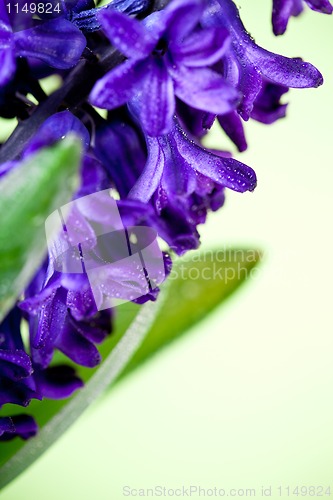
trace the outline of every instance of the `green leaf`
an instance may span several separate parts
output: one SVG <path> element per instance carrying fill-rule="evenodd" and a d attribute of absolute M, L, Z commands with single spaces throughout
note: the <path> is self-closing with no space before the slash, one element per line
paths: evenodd
<path fill-rule="evenodd" d="M 260 261 L 261 255 L 260 251 L 249 249 L 234 249 L 230 248 L 223 251 L 210 251 L 202 253 L 196 251 L 188 253 L 186 257 L 175 263 L 169 281 L 168 294 L 165 306 L 160 312 L 144 341 L 123 373 L 122 378 L 162 348 L 186 332 L 194 325 L 205 318 L 213 310 L 228 298 L 243 283 L 251 276 L 252 271 Z"/>
<path fill-rule="evenodd" d="M 44 226 L 45 220 L 54 210 L 70 200 L 72 194 L 77 186 L 78 179 L 77 170 L 81 154 L 80 142 L 73 137 L 69 137 L 54 146 L 40 151 L 35 155 L 24 161 L 1 179 L 0 184 L 0 211 L 1 215 L 0 234 L 0 322 L 15 302 L 19 295 L 28 283 L 46 255 L 46 242 Z"/>
<path fill-rule="evenodd" d="M 100 350 L 104 360 L 102 364 L 93 370 L 79 367 L 78 372 L 87 384 L 69 400 L 61 401 L 46 400 L 42 401 L 33 401 L 27 412 L 35 417 L 41 428 L 38 435 L 25 443 L 17 439 L 1 444 L 0 473 L 0 489 L 7 484 L 32 463 L 55 441 L 106 388 L 111 386 L 163 347 L 183 334 L 205 317 L 228 297 L 244 282 L 251 276 L 251 272 L 260 259 L 259 251 L 230 249 L 222 252 L 190 252 L 187 257 L 176 262 L 171 275 L 162 290 L 157 301 L 140 306 L 130 303 L 118 307 L 115 312 L 115 329 L 111 337 L 102 345 Z M 12 405 L 6 405 L 6 414 L 22 413 L 22 410 Z"/>

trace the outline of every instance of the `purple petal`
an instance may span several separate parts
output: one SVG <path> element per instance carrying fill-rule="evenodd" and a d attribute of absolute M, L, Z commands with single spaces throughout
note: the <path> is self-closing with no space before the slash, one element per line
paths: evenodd
<path fill-rule="evenodd" d="M 38 430 L 38 427 L 33 417 L 29 415 L 22 414 L 18 415 L 15 415 L 11 417 L 0 418 L 0 441 L 7 441 L 12 439 L 17 436 L 25 440 L 26 440 L 36 435 Z M 7 420 L 11 421 L 11 426 L 6 429 L 4 426 L 4 433 L 1 432 L 1 421 Z"/>
<path fill-rule="evenodd" d="M 303 10 L 303 4 L 302 0 L 273 0 L 273 8 L 272 17 L 273 31 L 275 35 L 282 35 L 286 30 L 288 23 L 290 17 L 299 15 Z"/>
<path fill-rule="evenodd" d="M 92 292 L 90 288 L 86 290 L 76 291 L 68 291 L 66 303 L 68 308 L 70 308 L 71 314 L 75 320 L 79 321 L 96 315 L 97 311 L 96 306 Z"/>
<path fill-rule="evenodd" d="M 252 63 L 256 65 L 260 74 L 272 82 L 284 86 L 294 88 L 309 88 L 321 86 L 323 82 L 323 78 L 321 74 L 314 66 L 309 63 L 304 62 L 301 58 L 288 58 L 283 56 L 277 55 L 258 47 L 249 49 L 249 57 Z"/>
<path fill-rule="evenodd" d="M 19 308 L 23 311 L 27 312 L 31 315 L 37 315 L 40 311 L 43 305 L 55 294 L 56 290 L 60 287 L 61 283 L 60 275 L 58 275 L 51 283 L 39 290 L 36 289 L 31 293 L 22 301 L 19 304 Z"/>
<path fill-rule="evenodd" d="M 15 427 L 11 418 L 9 417 L 0 417 L 0 437 L 5 433 L 14 433 L 15 431 Z"/>
<path fill-rule="evenodd" d="M 175 109 L 175 100 L 172 80 L 163 61 L 152 57 L 145 63 L 145 72 L 140 82 L 137 86 L 137 94 L 132 98 L 131 106 L 137 116 L 144 131 L 150 136 L 159 136 L 168 132 L 172 125 L 172 119 Z"/>
<path fill-rule="evenodd" d="M 88 367 L 94 367 L 100 363 L 101 357 L 98 351 L 92 342 L 89 341 L 79 333 L 77 332 L 74 321 L 67 317 L 66 325 L 55 342 L 55 346 L 73 361 L 80 365 Z"/>
<path fill-rule="evenodd" d="M 62 139 L 71 132 L 75 133 L 81 141 L 84 149 L 88 149 L 90 142 L 90 137 L 88 131 L 81 121 L 68 111 L 64 111 L 55 114 L 45 121 L 38 130 L 36 134 L 26 147 L 24 151 L 24 155 L 25 157 L 36 152 L 38 150 L 43 147 L 51 145 L 55 142 Z"/>
<path fill-rule="evenodd" d="M 102 10 L 98 16 L 101 22 L 103 30 L 113 45 L 127 57 L 138 60 L 147 57 L 153 49 L 158 41 L 158 37 L 145 28 L 144 24 L 135 19 L 114 10 Z"/>
<path fill-rule="evenodd" d="M 82 272 L 83 273 L 69 273 L 59 273 L 61 276 L 61 285 L 69 291 L 75 291 L 83 293 L 84 291 L 89 289 L 90 287 L 88 278 L 86 274 Z"/>
<path fill-rule="evenodd" d="M 261 89 L 262 85 L 262 77 L 255 68 L 248 64 L 247 64 L 245 69 L 240 73 L 240 79 L 238 87 L 242 94 L 242 100 L 238 108 L 238 112 L 245 121 L 249 120 L 253 107 L 255 101 Z"/>
<path fill-rule="evenodd" d="M 182 102 L 181 100 L 177 99 L 176 105 L 177 115 L 178 118 L 182 124 L 183 128 L 189 132 L 193 136 L 200 138 L 205 135 L 212 126 L 215 120 L 216 116 L 215 114 L 205 112 L 205 111 L 195 109 Z"/>
<path fill-rule="evenodd" d="M 148 156 L 147 162 L 141 175 L 131 190 L 128 196 L 129 198 L 139 200 L 143 202 L 148 202 L 157 188 L 161 178 L 163 171 L 165 160 L 163 149 L 160 145 L 158 139 L 152 138 L 147 138 Z"/>
<path fill-rule="evenodd" d="M 95 221 L 103 225 L 103 229 L 96 227 L 94 229 L 96 236 L 99 236 L 106 233 L 106 232 L 123 229 L 123 225 L 119 213 L 116 201 L 110 196 L 110 192 L 108 189 L 101 192 L 92 193 L 88 196 L 75 200 L 75 204 L 82 215 L 91 221 Z M 86 244 L 83 240 L 82 244 L 86 249 Z"/>
<path fill-rule="evenodd" d="M 186 160 L 192 168 L 219 184 L 223 186 L 239 192 L 252 191 L 255 189 L 257 182 L 255 172 L 249 167 L 242 163 L 230 158 L 223 158 L 203 149 L 186 138 L 179 127 L 177 125 L 177 133 L 175 136 L 179 152 Z"/>
<path fill-rule="evenodd" d="M 182 40 L 195 28 L 199 21 L 205 7 L 205 3 L 200 0 L 173 0 L 167 8 L 162 12 L 165 14 L 167 21 L 167 35 L 168 39 L 173 41 Z"/>
<path fill-rule="evenodd" d="M 20 437 L 25 440 L 30 438 L 36 435 L 38 430 L 38 427 L 33 417 L 28 415 L 20 414 L 22 415 L 15 415 L 11 417 L 14 424 L 16 430 L 16 434 Z"/>
<path fill-rule="evenodd" d="M 210 28 L 212 29 L 197 30 L 186 38 L 182 44 L 174 44 L 174 48 L 170 43 L 170 49 L 175 60 L 179 63 L 184 64 L 189 67 L 193 67 L 210 66 L 222 58 L 230 44 L 230 36 L 227 30 L 222 28 Z"/>
<path fill-rule="evenodd" d="M 239 116 L 237 112 L 234 111 L 232 112 L 218 117 L 218 121 L 225 132 L 234 143 L 237 147 L 240 152 L 244 152 L 247 148 L 247 144 L 246 140 L 243 126 L 242 121 Z"/>
<path fill-rule="evenodd" d="M 223 114 L 231 111 L 237 106 L 239 99 L 239 94 L 237 90 L 230 86 L 222 76 L 212 70 L 205 68 L 188 68 L 183 67 L 176 67 L 176 69 L 169 67 L 169 71 L 174 81 L 175 89 L 175 93 L 182 101 L 196 109 L 201 109 L 214 114 Z"/>
<path fill-rule="evenodd" d="M 119 107 L 127 103 L 133 95 L 139 82 L 143 76 L 145 65 L 135 61 L 126 61 L 107 74 L 95 84 L 90 95 L 90 103 L 96 106 L 107 109 L 111 109 Z"/>
<path fill-rule="evenodd" d="M 116 186 L 121 198 L 125 198 L 141 172 L 146 162 L 146 153 L 137 132 L 134 127 L 124 121 L 115 119 L 109 123 L 97 128 L 95 140 L 96 147 L 95 152 L 99 159 L 103 164 L 103 166 L 110 175 Z M 113 149 L 109 147 L 110 143 L 113 143 Z"/>
<path fill-rule="evenodd" d="M 312 10 L 327 14 L 332 14 L 333 10 L 333 6 L 331 5 L 330 1 L 326 0 L 305 0 L 308 5 Z"/>
<path fill-rule="evenodd" d="M 320 73 L 315 67 L 308 63 L 303 62 L 300 58 L 289 58 L 274 54 L 256 45 L 245 29 L 243 24 L 240 19 L 238 11 L 236 6 L 232 0 L 218 0 L 219 8 L 214 3 L 213 16 L 208 9 L 207 14 L 204 20 L 205 27 L 217 26 L 215 27 L 225 27 L 230 30 L 232 41 L 232 52 L 239 68 L 240 73 L 247 72 L 250 62 L 253 66 L 253 70 L 263 76 L 274 83 L 289 87 L 302 88 L 317 87 L 323 83 L 323 79 Z"/>
<path fill-rule="evenodd" d="M 12 351 L 13 352 L 20 351 L 24 352 L 24 348 L 22 339 L 21 334 L 20 327 L 22 315 L 18 307 L 15 306 L 7 315 L 4 319 L 0 325 L 0 353 L 3 349 L 8 352 Z"/>
<path fill-rule="evenodd" d="M 0 85 L 2 86 L 8 83 L 11 79 L 15 71 L 16 66 L 15 61 L 14 53 L 12 47 L 6 47 L 4 48 L 0 48 Z"/>
<path fill-rule="evenodd" d="M 33 28 L 17 32 L 13 35 L 17 54 L 21 56 L 39 58 L 51 66 L 60 69 L 66 69 L 75 65 L 79 59 L 86 45 L 86 40 L 80 30 L 67 20 L 63 19 L 54 19 Z"/>
<path fill-rule="evenodd" d="M 281 86 L 270 83 L 265 83 L 262 90 L 254 103 L 253 109 L 251 113 L 251 118 L 265 124 L 270 124 L 281 118 L 285 117 L 286 114 L 287 104 L 280 104 L 280 98 L 290 89 Z"/>
<path fill-rule="evenodd" d="M 40 399 L 39 395 L 25 383 L 20 381 L 13 381 L 4 377 L 0 379 L 0 408 L 5 404 L 10 403 L 19 405 L 24 406 L 28 406 L 32 398 Z"/>
<path fill-rule="evenodd" d="M 4 373 L 12 379 L 17 380 L 27 377 L 32 374 L 33 371 L 30 358 L 23 350 L 17 350 L 11 351 L 0 349 L 0 354 L 1 372 Z"/>
<path fill-rule="evenodd" d="M 124 227 L 128 227 L 132 226 L 143 225 L 154 227 L 156 222 L 156 216 L 155 211 L 152 204 L 142 203 L 140 200 L 128 199 L 118 201 L 117 204 L 121 217 L 123 221 Z"/>
<path fill-rule="evenodd" d="M 83 161 L 81 167 L 81 185 L 79 190 L 76 195 L 77 198 L 81 198 L 93 193 L 104 190 L 110 187 L 110 183 L 108 177 L 107 172 L 101 162 L 89 154 L 84 154 Z M 100 149 L 96 145 L 96 135 L 95 138 L 95 144 L 96 150 Z"/>
<path fill-rule="evenodd" d="M 52 360 L 54 352 L 53 344 L 51 344 L 44 348 L 42 348 L 36 349 L 32 347 L 31 350 L 31 356 L 35 367 L 37 367 L 41 369 L 46 369 L 50 364 Z"/>
<path fill-rule="evenodd" d="M 38 349 L 52 345 L 55 340 L 63 329 L 67 313 L 66 298 L 67 291 L 62 288 L 58 288 L 45 302 L 41 312 L 37 330 L 32 342 L 33 348 Z"/>
<path fill-rule="evenodd" d="M 69 211 L 66 215 L 64 219 L 66 226 L 66 232 L 67 240 L 72 246 L 76 246 L 84 242 L 86 248 L 94 248 L 96 241 L 96 236 L 94 231 L 90 224 L 82 213 L 78 207 L 79 200 L 71 204 Z M 75 269 L 72 270 L 75 272 Z"/>
<path fill-rule="evenodd" d="M 7 25 L 8 29 L 10 26 L 10 22 L 8 14 L 8 11 L 6 7 L 6 3 L 3 1 L 1 1 L 0 4 L 0 19 L 2 22 L 2 30 Z"/>
<path fill-rule="evenodd" d="M 182 255 L 189 250 L 198 248 L 200 244 L 200 238 L 196 229 L 188 219 L 186 211 L 183 208 L 180 203 L 174 203 L 166 206 L 162 211 L 160 215 L 159 223 L 161 236 L 168 242 L 170 246 L 178 255 Z"/>
<path fill-rule="evenodd" d="M 105 310 L 97 312 L 95 309 L 95 313 L 89 317 L 84 318 L 79 321 L 74 319 L 75 328 L 77 332 L 90 342 L 99 344 L 105 340 L 107 336 L 109 336 L 112 330 L 111 314 L 109 310 Z M 105 277 L 107 274 L 107 269 L 105 272 Z"/>
<path fill-rule="evenodd" d="M 73 11 L 74 12 L 79 12 L 84 11 L 90 9 L 94 7 L 94 1 L 92 0 L 61 0 L 65 3 L 65 7 L 69 10 Z"/>
<path fill-rule="evenodd" d="M 170 133 L 165 139 L 165 143 L 162 147 L 165 155 L 165 164 L 163 172 L 161 184 L 163 188 L 164 194 L 169 200 L 176 196 L 179 197 L 189 198 L 187 197 L 197 190 L 197 178 L 196 173 L 178 152 L 178 146 L 176 138 L 177 134 Z"/>
<path fill-rule="evenodd" d="M 35 377 L 38 387 L 39 392 L 43 395 L 43 397 L 54 399 L 63 399 L 72 395 L 76 390 L 84 385 L 81 379 L 77 377 L 75 371 L 72 367 L 65 365 L 59 365 L 50 367 L 45 370 L 37 371 Z"/>

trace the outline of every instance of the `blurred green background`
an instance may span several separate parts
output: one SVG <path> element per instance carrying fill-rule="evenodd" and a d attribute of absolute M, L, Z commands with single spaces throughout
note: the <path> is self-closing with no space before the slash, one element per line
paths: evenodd
<path fill-rule="evenodd" d="M 210 217 L 207 225 L 201 229 L 203 248 L 223 248 L 228 245 L 257 247 L 265 250 L 264 262 L 253 279 L 213 315 L 128 378 L 95 405 L 37 462 L 1 493 L 1 500 L 123 499 L 123 487 L 150 488 L 159 485 L 171 488 L 194 485 L 209 488 L 239 489 L 238 496 L 246 496 L 245 488 L 256 488 L 256 497 L 261 497 L 261 488 L 272 486 L 272 498 L 280 498 L 277 487 L 295 486 L 330 486 L 333 496 L 333 419 L 332 388 L 333 384 L 332 255 L 333 174 L 332 163 L 333 60 L 332 56 L 333 18 L 308 11 L 301 18 L 291 21 L 287 34 L 279 38 L 272 37 L 270 23 L 271 1 L 258 0 L 238 1 L 244 22 L 259 44 L 270 50 L 290 56 L 300 56 L 316 65 L 326 77 L 326 84 L 321 89 L 292 91 L 283 98 L 290 103 L 288 118 L 268 127 L 255 123 L 246 124 L 249 152 L 235 156 L 255 168 L 259 180 L 257 189 L 253 194 L 241 195 L 229 192 L 224 209 Z M 209 145 L 234 149 L 217 127 L 209 138 Z M 285 489 L 282 498 L 289 498 Z"/>

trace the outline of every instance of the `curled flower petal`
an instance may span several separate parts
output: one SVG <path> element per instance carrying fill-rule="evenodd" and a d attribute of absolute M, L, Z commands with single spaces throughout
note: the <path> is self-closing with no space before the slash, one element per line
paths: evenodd
<path fill-rule="evenodd" d="M 304 62 L 301 58 L 289 58 L 282 56 L 273 54 L 266 50 L 261 48 L 259 50 L 253 48 L 249 50 L 249 59 L 258 67 L 260 74 L 273 83 L 288 87 L 297 88 L 311 88 L 320 86 L 323 82 L 323 78 L 321 74 L 312 64 Z"/>
<path fill-rule="evenodd" d="M 193 169 L 223 186 L 239 192 L 252 191 L 255 189 L 257 182 L 256 176 L 253 170 L 246 165 L 231 158 L 223 158 L 215 155 L 190 142 L 183 134 L 178 126 L 175 136 L 179 152 L 193 168 Z"/>

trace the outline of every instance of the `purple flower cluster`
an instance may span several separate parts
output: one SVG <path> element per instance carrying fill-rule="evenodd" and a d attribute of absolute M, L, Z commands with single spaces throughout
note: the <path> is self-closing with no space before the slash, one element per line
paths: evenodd
<path fill-rule="evenodd" d="M 117 205 L 125 227 L 142 226 L 153 228 L 175 253 L 180 255 L 200 245 L 198 226 L 205 222 L 208 213 L 223 206 L 226 188 L 239 192 L 253 191 L 257 184 L 255 171 L 224 152 L 206 150 L 200 141 L 216 120 L 241 152 L 247 148 L 243 122 L 252 119 L 269 124 L 285 116 L 287 107 L 279 99 L 291 88 L 317 87 L 324 82 L 318 70 L 298 57 L 291 59 L 270 52 L 258 46 L 243 25 L 233 0 L 173 0 L 169 2 L 141 0 L 114 0 L 104 7 L 96 7 L 91 0 L 61 0 L 61 11 L 56 15 L 35 17 L 9 13 L 5 0 L 0 0 L 0 115 L 5 118 L 17 117 L 20 124 L 1 149 L 0 176 L 9 175 L 22 161 L 74 132 L 82 142 L 81 183 L 75 199 L 110 188 L 117 196 Z M 0 407 L 9 403 L 26 406 L 34 399 L 68 397 L 83 384 L 71 365 L 95 367 L 101 360 L 96 345 L 102 342 L 112 331 L 112 309 L 99 311 L 85 275 L 65 274 L 57 270 L 50 256 L 40 268 L 17 304 L 0 325 Z M 25 440 L 36 433 L 37 425 L 29 415 L 0 416 L 0 440 L 8 440 L 17 435 Z M 285 31 L 289 17 L 301 13 L 303 0 L 273 0 L 273 30 L 278 35 Z M 108 211 L 82 204 L 82 208 L 71 215 L 75 220 L 77 234 L 94 239 L 94 224 L 88 225 L 84 216 L 88 212 L 96 224 L 104 224 Z M 64 84 L 50 97 L 41 89 L 40 78 L 58 74 Z M 328 0 L 305 0 L 313 10 L 331 14 L 332 7 Z M 70 365 L 53 363 L 54 351 L 60 351 L 72 361 Z M 112 281 L 115 290 L 128 271 L 120 266 Z M 158 288 L 135 301 L 156 300 Z M 21 329 L 24 322 L 30 332 L 23 343 Z M 166 273 L 170 272 L 170 257 L 164 255 Z M 26 97 L 31 93 L 37 101 L 36 105 Z M 107 110 L 107 115 L 100 112 L 99 108 Z"/>
<path fill-rule="evenodd" d="M 333 10 L 333 6 L 329 0 L 273 0 L 273 7 L 272 18 L 273 30 L 275 35 L 279 35 L 283 34 L 286 30 L 290 17 L 294 16 L 298 16 L 302 13 L 305 3 L 314 11 L 327 14 L 332 14 Z"/>

